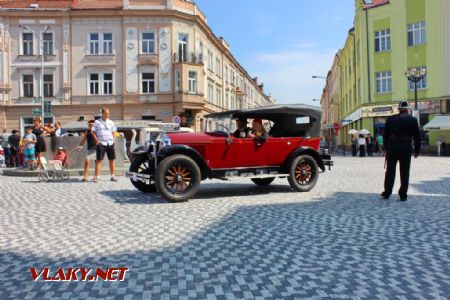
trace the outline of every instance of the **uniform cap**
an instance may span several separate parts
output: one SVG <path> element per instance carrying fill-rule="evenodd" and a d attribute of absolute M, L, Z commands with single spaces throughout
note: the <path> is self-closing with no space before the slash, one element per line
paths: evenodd
<path fill-rule="evenodd" d="M 398 108 L 401 109 L 408 109 L 410 108 L 408 102 L 406 101 L 400 101 L 399 104 Z"/>

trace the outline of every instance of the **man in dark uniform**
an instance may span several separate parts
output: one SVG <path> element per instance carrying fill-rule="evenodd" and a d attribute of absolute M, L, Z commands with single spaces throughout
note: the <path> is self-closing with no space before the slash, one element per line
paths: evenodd
<path fill-rule="evenodd" d="M 247 127 L 247 118 L 241 117 L 236 120 L 237 128 L 233 135 L 236 138 L 247 138 L 249 134 L 251 128 Z"/>
<path fill-rule="evenodd" d="M 409 182 L 409 177 L 412 151 L 414 152 L 414 156 L 416 159 L 420 151 L 420 132 L 417 120 L 416 118 L 408 114 L 408 110 L 409 106 L 407 101 L 401 101 L 399 104 L 399 114 L 389 117 L 386 122 L 383 136 L 384 142 L 384 146 L 386 153 L 386 169 L 384 185 L 384 191 L 381 195 L 383 199 L 388 199 L 392 193 L 392 191 L 395 179 L 396 165 L 398 160 L 400 167 L 400 174 L 401 186 L 398 192 L 401 201 L 406 201 Z M 414 140 L 414 151 L 411 144 L 413 138 Z"/>

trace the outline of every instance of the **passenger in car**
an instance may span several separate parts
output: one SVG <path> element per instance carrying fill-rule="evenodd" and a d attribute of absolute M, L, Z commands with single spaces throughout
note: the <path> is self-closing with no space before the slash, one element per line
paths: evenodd
<path fill-rule="evenodd" d="M 249 135 L 249 137 L 254 138 L 255 141 L 259 144 L 261 144 L 265 142 L 269 137 L 269 136 L 265 129 L 262 125 L 262 120 L 259 118 L 257 118 L 253 120 L 252 125 L 251 132 Z"/>
<path fill-rule="evenodd" d="M 247 125 L 247 118 L 240 118 L 236 120 L 237 129 L 236 130 L 233 134 L 234 137 L 237 138 L 247 138 L 250 132 L 250 128 Z"/>

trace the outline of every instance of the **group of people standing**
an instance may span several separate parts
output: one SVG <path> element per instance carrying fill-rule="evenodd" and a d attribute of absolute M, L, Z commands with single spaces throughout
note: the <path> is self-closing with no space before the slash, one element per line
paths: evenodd
<path fill-rule="evenodd" d="M 37 170 L 43 167 L 43 157 L 47 149 L 44 137 L 48 136 L 59 137 L 63 136 L 67 133 L 61 127 L 61 123 L 57 121 L 54 125 L 50 124 L 44 126 L 38 116 L 33 119 L 33 125 L 25 128 L 25 134 L 21 137 L 18 130 L 12 130 L 10 134 L 5 131 L 0 136 L 0 143 L 4 149 L 6 165 L 8 167 L 20 167 L 26 163 L 26 170 Z M 101 163 L 106 154 L 108 158 L 111 177 L 110 181 L 118 181 L 115 177 L 115 166 L 114 161 L 116 157 L 114 146 L 114 138 L 119 135 L 116 127 L 113 121 L 109 119 L 109 109 L 102 107 L 102 117 L 96 120 L 90 120 L 88 123 L 88 130 L 81 134 L 82 139 L 76 150 L 81 150 L 84 144 L 87 143 L 87 154 L 84 165 L 84 175 L 82 181 L 88 181 L 90 161 L 95 160 L 95 170 L 93 182 L 98 182 L 101 169 Z M 59 147 L 55 155 L 55 160 L 61 160 L 62 164 L 66 162 L 68 157 L 64 147 Z M 21 153 L 24 157 L 21 163 Z"/>
<path fill-rule="evenodd" d="M 359 136 L 354 135 L 351 142 L 352 150 L 352 155 L 357 157 L 358 151 L 361 158 L 366 156 L 373 157 L 374 152 L 378 153 L 380 156 L 384 155 L 384 149 L 383 136 L 381 132 L 375 139 L 370 133 L 366 137 L 362 134 L 357 135 Z"/>

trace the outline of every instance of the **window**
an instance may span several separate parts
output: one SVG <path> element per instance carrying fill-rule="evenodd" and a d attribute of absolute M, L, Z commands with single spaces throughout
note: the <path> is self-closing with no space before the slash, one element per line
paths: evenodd
<path fill-rule="evenodd" d="M 217 87 L 216 90 L 216 97 L 217 105 L 220 106 L 221 106 L 222 97 L 221 96 L 221 88 Z"/>
<path fill-rule="evenodd" d="M 191 71 L 189 71 L 188 78 L 189 88 L 189 92 L 192 93 L 197 93 L 197 72 Z"/>
<path fill-rule="evenodd" d="M 53 74 L 44 74 L 44 97 L 52 97 L 54 96 L 53 91 Z"/>
<path fill-rule="evenodd" d="M 112 33 L 104 33 L 103 36 L 103 54 L 112 54 L 113 52 L 112 47 L 113 49 L 113 38 Z"/>
<path fill-rule="evenodd" d="M 46 56 L 53 55 L 53 33 L 44 33 L 43 36 L 43 41 L 44 55 Z"/>
<path fill-rule="evenodd" d="M 97 73 L 91 73 L 89 77 L 89 94 L 92 95 L 99 95 L 99 74 Z"/>
<path fill-rule="evenodd" d="M 99 34 L 97 33 L 91 33 L 89 36 L 90 43 L 90 47 L 89 54 L 99 54 Z"/>
<path fill-rule="evenodd" d="M 214 86 L 210 83 L 208 83 L 208 100 L 210 103 L 214 103 L 213 87 Z"/>
<path fill-rule="evenodd" d="M 89 55 L 108 54 L 113 54 L 113 37 L 112 33 L 90 33 L 89 36 Z"/>
<path fill-rule="evenodd" d="M 187 60 L 187 50 L 188 36 L 189 35 L 180 33 L 178 36 L 178 49 L 179 61 L 184 62 L 188 61 Z"/>
<path fill-rule="evenodd" d="M 155 73 L 145 72 L 147 73 L 142 73 L 142 93 L 145 94 L 154 94 L 155 92 Z"/>
<path fill-rule="evenodd" d="M 180 71 L 177 70 L 175 73 L 176 88 L 176 92 L 179 93 L 181 92 L 181 75 Z"/>
<path fill-rule="evenodd" d="M 208 69 L 212 70 L 213 68 L 213 55 L 211 51 L 209 49 L 208 52 Z"/>
<path fill-rule="evenodd" d="M 408 46 L 420 45 L 426 43 L 426 25 L 425 21 L 421 21 L 423 22 L 418 22 L 411 24 L 408 25 Z"/>
<path fill-rule="evenodd" d="M 103 76 L 103 94 L 106 95 L 112 95 L 113 93 L 113 88 L 112 73 L 104 73 Z"/>
<path fill-rule="evenodd" d="M 23 74 L 22 78 L 23 86 L 23 97 L 32 97 L 34 96 L 33 91 L 33 75 L 31 74 Z"/>
<path fill-rule="evenodd" d="M 417 89 L 426 89 L 428 87 L 427 84 L 427 75 L 425 74 L 423 78 L 418 82 L 417 83 Z M 414 82 L 412 82 L 408 80 L 408 86 L 409 90 L 410 90 L 414 91 L 415 87 L 414 86 Z M 425 68 L 427 67 L 422 66 L 424 67 L 417 67 L 418 69 Z"/>
<path fill-rule="evenodd" d="M 225 103 L 224 104 L 225 108 L 228 108 L 229 102 L 229 95 L 228 91 L 225 95 Z"/>
<path fill-rule="evenodd" d="M 141 37 L 141 52 L 144 54 L 148 54 L 155 53 L 155 34 L 152 32 L 142 32 Z"/>
<path fill-rule="evenodd" d="M 387 93 L 392 92 L 392 78 L 391 71 L 386 71 L 388 72 L 380 72 L 376 73 L 376 92 L 379 93 Z"/>
<path fill-rule="evenodd" d="M 229 79 L 228 76 L 228 66 L 225 66 L 225 72 L 224 77 L 225 75 L 225 80 L 227 83 Z"/>
<path fill-rule="evenodd" d="M 221 62 L 219 57 L 216 57 L 216 73 L 220 78 L 221 76 Z"/>
<path fill-rule="evenodd" d="M 390 29 L 386 29 L 384 30 L 376 31 L 375 34 L 375 51 L 378 52 L 391 50 L 391 40 Z"/>
<path fill-rule="evenodd" d="M 33 34 L 31 33 L 24 33 L 22 34 L 23 48 L 23 55 L 25 55 L 29 56 L 33 55 Z"/>

